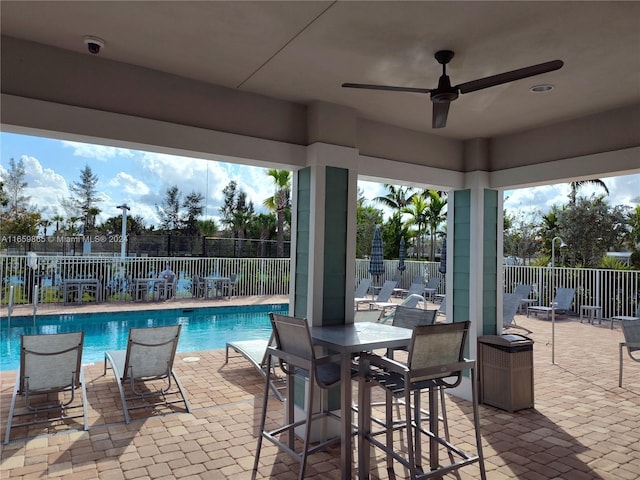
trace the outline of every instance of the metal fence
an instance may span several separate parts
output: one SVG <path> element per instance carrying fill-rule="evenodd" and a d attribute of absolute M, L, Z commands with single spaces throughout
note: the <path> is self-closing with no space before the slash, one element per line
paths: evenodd
<path fill-rule="evenodd" d="M 201 277 L 237 275 L 235 295 L 289 295 L 290 263 L 289 258 L 238 258 L 138 257 L 121 259 L 116 257 L 38 255 L 35 269 L 28 266 L 26 255 L 0 256 L 0 304 L 7 306 L 11 291 L 13 304 L 48 303 L 62 303 L 59 286 L 63 278 L 98 278 L 101 291 L 98 297 L 105 302 L 123 301 L 123 278 L 153 278 L 168 266 L 177 274 L 176 298 L 191 298 L 191 279 L 195 274 Z M 634 315 L 640 298 L 640 270 L 626 270 L 582 269 L 558 267 L 503 266 L 504 292 L 510 292 L 520 283 L 533 285 L 533 295 L 541 305 L 549 305 L 556 287 L 575 287 L 574 312 L 579 312 L 582 305 L 594 305 L 602 307 L 602 317 L 607 318 L 617 315 Z M 414 277 L 421 276 L 425 282 L 432 277 L 437 277 L 441 280 L 436 293 L 445 294 L 445 277 L 438 272 L 439 262 L 410 261 L 405 261 L 406 269 L 399 278 L 399 287 L 407 289 Z M 385 260 L 385 274 L 373 281 L 375 286 L 399 276 L 398 260 Z M 368 260 L 358 259 L 355 265 L 355 279 L 370 277 Z"/>
<path fill-rule="evenodd" d="M 245 258 L 277 258 L 277 242 L 273 240 L 242 239 L 201 236 L 192 236 L 180 234 L 142 234 L 126 236 L 125 252 L 127 257 L 222 257 Z M 120 256 L 122 245 L 122 235 L 96 233 L 89 235 L 67 235 L 27 236 L 11 235 L 0 237 L 0 250 L 9 255 L 25 255 L 30 251 L 43 255 L 84 256 Z M 290 241 L 285 241 L 283 247 L 283 258 L 289 258 L 290 250 Z"/>

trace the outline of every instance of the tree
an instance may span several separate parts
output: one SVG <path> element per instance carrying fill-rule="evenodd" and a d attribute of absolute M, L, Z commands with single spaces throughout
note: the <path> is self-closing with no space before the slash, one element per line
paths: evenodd
<path fill-rule="evenodd" d="M 570 185 L 571 190 L 569 195 L 570 203 L 571 205 L 575 205 L 576 201 L 577 191 L 582 187 L 586 185 L 594 185 L 602 188 L 606 193 L 606 195 L 609 195 L 609 191 L 607 186 L 602 180 L 598 179 L 591 179 L 587 180 L 571 182 Z"/>
<path fill-rule="evenodd" d="M 558 219 L 562 238 L 569 247 L 568 254 L 571 259 L 572 266 L 580 265 L 595 268 L 601 264 L 601 259 L 609 248 L 616 244 L 619 233 L 614 229 L 615 225 L 624 222 L 624 214 L 621 206 L 611 208 L 602 196 L 592 198 L 578 198 L 575 205 L 570 205 L 562 211 Z"/>
<path fill-rule="evenodd" d="M 425 213 L 427 226 L 429 227 L 430 237 L 430 260 L 435 262 L 435 255 L 436 243 L 435 239 L 438 232 L 438 228 L 442 223 L 446 221 L 446 213 L 445 208 L 447 204 L 447 199 L 442 197 L 438 191 L 434 190 L 427 190 L 428 200 L 427 208 Z"/>
<path fill-rule="evenodd" d="M 384 186 L 388 191 L 387 195 L 376 197 L 375 196 L 374 201 L 382 204 L 390 208 L 400 212 L 402 208 L 407 207 L 411 202 L 416 193 L 413 193 L 413 187 L 405 187 L 388 184 L 384 184 Z"/>
<path fill-rule="evenodd" d="M 199 234 L 198 219 L 202 214 L 204 210 L 204 206 L 203 204 L 204 198 L 203 194 L 193 191 L 186 196 L 182 205 L 186 210 L 183 222 L 185 233 L 189 235 L 195 235 Z"/>
<path fill-rule="evenodd" d="M 71 198 L 71 203 L 80 214 L 84 224 L 84 232 L 85 234 L 95 226 L 95 218 L 101 211 L 96 207 L 99 200 L 97 189 L 98 177 L 94 174 L 89 166 L 85 164 L 85 168 L 80 172 L 80 181 L 73 182 L 70 189 L 73 194 Z"/>
<path fill-rule="evenodd" d="M 60 224 L 64 222 L 64 218 L 61 215 L 57 214 L 52 217 L 52 221 L 55 222 L 55 233 L 57 234 L 60 230 Z"/>
<path fill-rule="evenodd" d="M 181 229 L 183 225 L 180 215 L 181 194 L 176 184 L 166 190 L 165 196 L 160 207 L 156 203 L 156 207 L 160 220 L 160 228 L 167 231 L 177 231 Z"/>
<path fill-rule="evenodd" d="M 9 200 L 6 192 L 4 186 L 4 182 L 0 181 L 0 207 L 6 207 L 8 204 Z"/>
<path fill-rule="evenodd" d="M 383 212 L 379 209 L 366 205 L 366 200 L 363 195 L 362 191 L 358 188 L 358 196 L 356 216 L 356 258 L 364 258 L 370 254 L 373 236 L 376 225 L 382 224 L 383 220 Z"/>
<path fill-rule="evenodd" d="M 237 188 L 237 182 L 231 181 L 223 190 L 224 199 L 223 204 L 220 208 L 220 212 L 222 217 L 221 221 L 229 230 L 232 237 L 242 239 L 246 238 L 246 233 L 251 216 L 254 214 L 254 207 L 251 201 L 247 202 L 247 197 L 246 192 Z"/>
<path fill-rule="evenodd" d="M 269 169 L 267 173 L 273 180 L 275 184 L 276 190 L 273 196 L 268 198 L 264 201 L 264 205 L 270 210 L 276 213 L 277 225 L 277 253 L 278 257 L 284 257 L 284 228 L 286 212 L 291 209 L 291 203 L 290 199 L 291 193 L 291 171 L 285 170 Z"/>
<path fill-rule="evenodd" d="M 43 219 L 39 221 L 39 226 L 43 227 L 43 234 L 45 238 L 47 237 L 47 233 L 48 227 L 49 227 L 54 223 L 49 219 Z"/>
<path fill-rule="evenodd" d="M 108 234 L 114 234 L 118 235 L 122 233 L 122 215 L 110 217 L 98 227 L 99 233 Z M 127 235 L 139 235 L 143 233 L 147 230 L 144 218 L 141 215 L 127 216 Z"/>
<path fill-rule="evenodd" d="M 522 214 L 516 217 L 511 217 L 505 216 L 504 227 L 504 255 L 522 258 L 527 265 L 530 259 L 534 256 L 538 249 L 539 245 L 538 232 L 539 226 L 535 217 L 540 215 L 540 212 L 527 214 Z"/>
<path fill-rule="evenodd" d="M 198 229 L 201 235 L 208 236 L 213 236 L 218 232 L 218 227 L 214 219 L 208 219 L 206 220 L 197 220 Z"/>
<path fill-rule="evenodd" d="M 28 211 L 29 207 L 30 197 L 25 195 L 24 192 L 28 184 L 25 180 L 26 172 L 23 159 L 20 159 L 17 163 L 12 157 L 9 161 L 9 167 L 4 181 L 7 201 L 6 205 L 9 218 L 17 219 L 20 214 Z"/>
<path fill-rule="evenodd" d="M 400 210 L 402 213 L 406 213 L 410 215 L 410 219 L 406 223 L 407 227 L 415 226 L 417 231 L 416 233 L 417 243 L 417 258 L 421 258 L 422 248 L 422 238 L 425 232 L 428 221 L 427 212 L 428 206 L 424 196 L 421 194 L 412 196 L 410 204 Z"/>
<path fill-rule="evenodd" d="M 399 212 L 395 212 L 390 219 L 382 225 L 381 232 L 383 242 L 384 254 L 385 258 L 399 258 L 399 250 L 401 238 L 405 236 L 405 242 L 410 238 L 407 229 L 403 223 Z"/>

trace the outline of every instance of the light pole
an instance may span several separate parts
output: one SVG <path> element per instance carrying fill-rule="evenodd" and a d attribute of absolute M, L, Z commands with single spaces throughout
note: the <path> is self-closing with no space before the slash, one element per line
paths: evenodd
<path fill-rule="evenodd" d="M 555 364 L 555 307 L 556 303 L 554 298 L 556 289 L 556 276 L 554 271 L 555 265 L 555 244 L 556 240 L 560 240 L 560 248 L 568 246 L 564 242 L 561 237 L 556 236 L 552 240 L 552 260 L 551 264 L 552 286 L 551 318 L 552 324 L 552 364 Z"/>
<path fill-rule="evenodd" d="M 124 260 L 126 253 L 126 241 L 127 223 L 126 225 L 127 219 L 127 212 L 131 209 L 125 204 L 115 207 L 121 209 L 122 209 L 122 225 L 121 248 L 121 259 Z"/>

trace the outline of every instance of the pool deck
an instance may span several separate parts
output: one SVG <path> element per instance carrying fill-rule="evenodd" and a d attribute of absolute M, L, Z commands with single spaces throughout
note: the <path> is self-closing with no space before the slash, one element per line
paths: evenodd
<path fill-rule="evenodd" d="M 10 444 L 2 447 L 0 473 L 3 479 L 49 479 L 72 475 L 72 479 L 247 479 L 251 476 L 263 389 L 262 379 L 246 360 L 236 355 L 225 366 L 223 350 L 177 354 L 175 367 L 191 401 L 192 414 L 182 412 L 138 411 L 129 425 L 125 425 L 115 380 L 111 371 L 104 377 L 102 363 L 85 365 L 90 430 L 84 433 L 78 423 L 33 429 L 15 429 Z M 608 321 L 599 326 L 580 322 L 579 318 L 558 316 L 555 327 L 555 366 L 551 362 L 551 323 L 540 318 L 516 316 L 517 323 L 534 331 L 534 385 L 535 408 L 511 413 L 485 405 L 481 405 L 481 427 L 488 479 L 632 480 L 640 478 L 640 366 L 626 358 L 624 388 L 618 388 L 618 344 L 623 337 L 618 324 L 611 331 Z M 288 302 L 288 297 L 243 297 L 220 301 L 173 300 L 160 303 L 55 307 L 55 313 L 230 305 L 240 305 Z M 263 447 L 258 478 L 297 479 L 298 463 L 266 443 Z M 452 438 L 467 445 L 471 439 L 468 402 L 448 396 L 447 405 Z M 311 457 L 306 479 L 340 479 L 339 450 L 337 446 Z M 0 426 L 3 437 L 16 372 L 1 372 L 0 377 Z M 372 478 L 388 479 L 383 457 L 379 454 L 372 463 Z M 267 421 L 274 426 L 282 417 L 283 405 L 273 398 Z M 477 466 L 468 466 L 458 472 L 461 479 L 479 479 Z M 406 478 L 404 470 L 396 465 L 397 478 Z"/>

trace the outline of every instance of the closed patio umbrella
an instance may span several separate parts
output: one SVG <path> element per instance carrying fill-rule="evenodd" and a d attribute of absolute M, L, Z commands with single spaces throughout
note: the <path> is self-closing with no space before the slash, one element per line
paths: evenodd
<path fill-rule="evenodd" d="M 443 240 L 441 251 L 440 259 L 439 272 L 443 274 L 446 274 L 446 264 L 447 260 L 446 256 L 447 254 L 446 239 L 446 235 Z"/>
<path fill-rule="evenodd" d="M 370 259 L 369 269 L 369 273 L 374 277 L 378 278 L 385 273 L 383 251 L 383 244 L 379 226 L 376 226 L 372 242 L 372 247 Z"/>
<path fill-rule="evenodd" d="M 402 273 L 406 270 L 405 259 L 405 241 L 404 237 L 401 237 L 399 249 L 399 260 L 397 269 Z"/>

